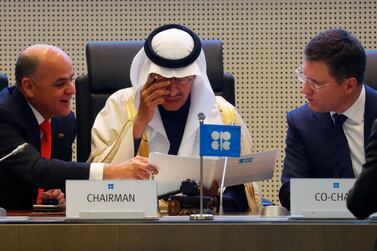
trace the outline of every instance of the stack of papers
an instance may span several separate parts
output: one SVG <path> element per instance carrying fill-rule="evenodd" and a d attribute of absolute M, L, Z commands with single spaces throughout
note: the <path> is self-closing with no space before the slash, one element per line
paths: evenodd
<path fill-rule="evenodd" d="M 151 153 L 149 157 L 149 164 L 155 166 L 160 172 L 154 177 L 158 184 L 158 195 L 164 194 L 179 189 L 182 181 L 187 179 L 200 180 L 200 157 L 183 157 L 159 153 Z M 224 186 L 230 186 L 242 184 L 250 182 L 271 179 L 274 171 L 274 166 L 278 157 L 279 149 L 275 149 L 270 151 L 255 153 L 236 158 L 228 158 L 227 162 Z M 221 184 L 224 168 L 225 158 L 204 157 L 203 164 L 203 186 L 209 188 L 214 179 Z"/>

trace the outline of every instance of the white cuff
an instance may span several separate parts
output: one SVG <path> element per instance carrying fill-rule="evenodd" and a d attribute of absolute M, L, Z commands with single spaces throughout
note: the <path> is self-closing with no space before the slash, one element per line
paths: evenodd
<path fill-rule="evenodd" d="M 90 166 L 89 180 L 103 180 L 103 177 L 104 163 L 91 163 Z"/>

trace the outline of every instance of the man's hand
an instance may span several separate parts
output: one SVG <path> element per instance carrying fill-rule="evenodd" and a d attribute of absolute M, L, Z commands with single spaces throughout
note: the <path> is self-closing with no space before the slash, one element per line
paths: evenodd
<path fill-rule="evenodd" d="M 171 81 L 158 81 L 157 75 L 153 73 L 149 75 L 146 83 L 140 92 L 140 103 L 139 108 L 134 120 L 133 131 L 134 140 L 135 139 L 141 138 L 149 122 L 152 120 L 154 112 L 156 108 L 159 104 L 163 104 L 165 100 L 165 96 L 169 94 L 169 90 L 165 88 L 171 85 Z"/>
<path fill-rule="evenodd" d="M 42 201 L 45 200 L 52 199 L 56 199 L 58 202 L 58 204 L 64 206 L 66 202 L 65 200 L 65 196 L 63 192 L 59 189 L 51 189 L 42 193 Z"/>
<path fill-rule="evenodd" d="M 148 158 L 137 156 L 129 160 L 118 164 L 106 164 L 104 168 L 103 179 L 148 179 L 153 174 L 157 174 L 158 170 L 154 167 L 148 164 Z"/>

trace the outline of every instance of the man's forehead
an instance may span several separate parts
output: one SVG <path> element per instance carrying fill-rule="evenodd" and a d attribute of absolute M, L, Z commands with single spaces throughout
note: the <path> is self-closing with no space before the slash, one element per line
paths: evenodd
<path fill-rule="evenodd" d="M 151 73 L 149 74 L 153 77 L 162 78 L 167 78 L 165 79 L 172 78 L 183 78 L 195 76 L 196 75 L 190 75 L 177 77 L 173 76 L 171 77 L 167 77 L 157 73 Z"/>
<path fill-rule="evenodd" d="M 329 68 L 326 62 L 325 61 L 313 60 L 305 60 L 304 62 L 303 69 L 304 71 L 308 71 L 309 70 L 314 72 L 323 73 L 328 73 L 329 75 Z"/>
<path fill-rule="evenodd" d="M 35 73 L 37 77 L 38 77 L 42 78 L 47 77 L 55 80 L 53 82 L 59 81 L 57 80 L 62 79 L 69 79 L 73 77 L 74 73 L 72 62 L 69 58 L 57 56 L 58 57 L 52 57 L 41 60 L 39 63 Z"/>
<path fill-rule="evenodd" d="M 311 60 L 304 63 L 303 72 L 306 77 L 316 81 L 331 81 L 336 80 L 336 78 L 332 73 L 329 66 L 328 66 L 327 62 L 323 61 L 315 61 Z"/>

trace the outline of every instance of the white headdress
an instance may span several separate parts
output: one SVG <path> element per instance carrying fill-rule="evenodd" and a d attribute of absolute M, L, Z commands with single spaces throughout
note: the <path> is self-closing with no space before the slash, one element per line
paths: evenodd
<path fill-rule="evenodd" d="M 191 91 L 191 104 L 184 135 L 181 145 L 180 152 L 189 133 L 191 138 L 198 128 L 197 118 L 197 114 L 201 112 L 205 114 L 208 118 L 215 104 L 215 96 L 206 73 L 206 62 L 204 53 L 201 47 L 200 40 L 195 33 L 183 26 L 174 24 L 159 27 L 153 31 L 146 41 L 145 45 L 136 55 L 132 63 L 130 73 L 130 77 L 135 93 L 135 108 L 138 109 L 140 100 L 140 91 L 147 81 L 149 74 L 156 73 L 166 78 L 177 77 L 184 77 L 192 75 L 196 75 Z M 148 125 L 166 136 L 158 109 L 156 109 L 152 120 Z"/>

